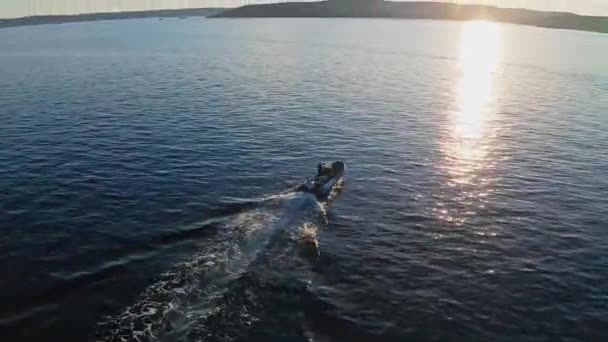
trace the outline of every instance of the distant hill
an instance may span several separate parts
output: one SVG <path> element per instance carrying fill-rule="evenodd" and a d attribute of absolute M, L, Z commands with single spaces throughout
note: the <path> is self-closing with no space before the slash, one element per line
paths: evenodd
<path fill-rule="evenodd" d="M 534 10 L 501 8 L 479 5 L 460 5 L 452 3 L 428 2 L 410 2 L 372 1 L 366 4 L 360 0 L 350 3 L 345 0 L 333 0 L 320 2 L 291 2 L 257 5 L 251 5 L 228 10 L 219 13 L 214 17 L 230 18 L 245 17 L 249 18 L 276 17 L 361 17 L 384 18 L 423 19 L 448 20 L 477 20 L 481 19 L 501 22 L 552 28 L 568 29 L 608 33 L 608 17 L 583 16 L 570 13 L 533 11 Z"/>
<path fill-rule="evenodd" d="M 196 17 L 205 17 L 215 15 L 225 10 L 220 8 L 200 8 L 198 9 L 159 10 L 149 11 L 121 12 L 84 14 L 72 15 L 61 15 L 35 16 L 11 19 L 0 19 L 0 28 L 30 25 L 53 24 L 76 22 L 108 20 L 130 19 L 139 18 L 173 18 Z"/>

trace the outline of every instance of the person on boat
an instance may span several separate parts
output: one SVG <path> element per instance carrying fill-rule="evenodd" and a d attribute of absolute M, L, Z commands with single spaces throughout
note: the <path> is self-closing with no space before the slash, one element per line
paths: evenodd
<path fill-rule="evenodd" d="M 296 191 L 311 193 L 320 199 L 325 199 L 329 194 L 329 192 L 338 179 L 344 172 L 345 168 L 344 163 L 339 161 L 339 162 L 330 163 L 326 162 L 319 163 L 317 167 L 317 175 L 313 178 L 308 178 L 305 183 L 296 188 Z"/>
<path fill-rule="evenodd" d="M 317 195 L 318 191 L 318 187 L 319 188 L 314 179 L 310 178 L 308 178 L 305 183 L 298 187 L 297 191 L 306 192 L 311 193 Z"/>

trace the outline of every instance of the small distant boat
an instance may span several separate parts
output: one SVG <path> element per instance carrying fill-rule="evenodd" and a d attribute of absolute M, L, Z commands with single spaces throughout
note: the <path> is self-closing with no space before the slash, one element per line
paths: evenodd
<path fill-rule="evenodd" d="M 316 177 L 308 178 L 304 184 L 296 188 L 296 191 L 303 192 L 312 193 L 320 200 L 327 200 L 333 189 L 346 172 L 346 164 L 342 161 L 337 161 L 333 162 L 322 162 L 318 164 Z"/>

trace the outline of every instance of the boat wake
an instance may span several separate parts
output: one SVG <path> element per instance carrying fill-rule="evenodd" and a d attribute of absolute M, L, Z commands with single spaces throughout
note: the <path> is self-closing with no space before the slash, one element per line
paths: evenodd
<path fill-rule="evenodd" d="M 294 271 L 315 260 L 320 254 L 316 232 L 327 224 L 326 206 L 339 192 L 340 184 L 327 203 L 320 203 L 313 194 L 302 192 L 291 192 L 253 200 L 231 200 L 232 204 L 240 203 L 241 210 L 222 218 L 216 233 L 200 242 L 197 253 L 187 260 L 173 267 L 145 290 L 136 301 L 117 315 L 104 318 L 99 324 L 96 341 L 176 341 L 188 340 L 197 330 L 197 340 L 205 340 L 200 335 L 201 327 L 226 313 L 221 311 L 232 310 L 226 301 L 239 282 L 252 277 L 275 276 L 280 269 Z M 239 318 L 245 324 L 250 324 L 256 319 L 254 314 L 239 313 Z M 281 276 L 288 276 L 288 271 Z M 253 290 L 249 288 L 245 292 Z"/>

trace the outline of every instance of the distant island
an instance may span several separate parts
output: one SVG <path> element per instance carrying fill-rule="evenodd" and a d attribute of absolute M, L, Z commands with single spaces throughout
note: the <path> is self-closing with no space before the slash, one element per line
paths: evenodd
<path fill-rule="evenodd" d="M 480 5 L 460 5 L 452 3 L 430 2 L 400 2 L 377 0 L 330 0 L 319 2 L 289 2 L 269 4 L 250 5 L 228 10 L 218 13 L 213 17 L 230 18 L 299 17 L 355 17 L 378 18 L 424 19 L 465 21 L 470 20 L 488 20 L 500 22 L 543 27 L 608 33 L 608 17 L 586 16 L 571 13 L 551 12 L 546 12 L 522 9 L 502 8 Z"/>
<path fill-rule="evenodd" d="M 189 17 L 205 17 L 215 15 L 225 10 L 222 8 L 200 8 L 196 9 L 159 10 L 149 11 L 116 12 L 104 13 L 79 14 L 75 15 L 58 15 L 34 16 L 18 18 L 0 19 L 0 28 L 31 25 L 54 24 L 91 21 L 128 19 L 147 18 L 178 18 L 183 19 Z"/>

